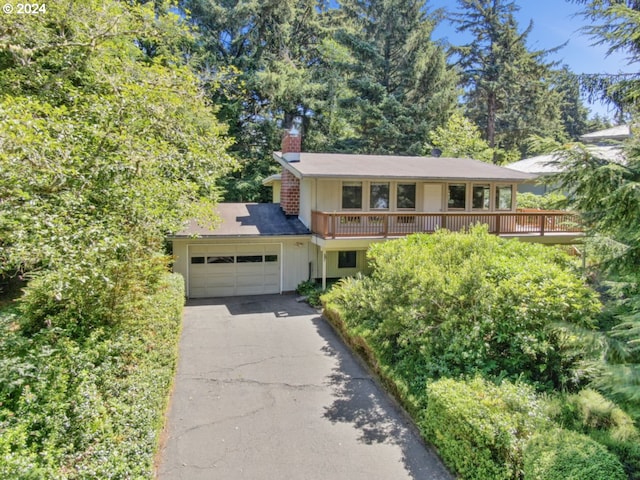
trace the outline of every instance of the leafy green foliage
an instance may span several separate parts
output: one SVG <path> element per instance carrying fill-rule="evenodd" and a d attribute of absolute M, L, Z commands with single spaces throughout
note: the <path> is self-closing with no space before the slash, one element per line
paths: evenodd
<path fill-rule="evenodd" d="M 640 418 L 640 352 L 638 340 L 640 336 L 640 294 L 638 270 L 640 266 L 640 167 L 640 143 L 632 138 L 625 147 L 625 163 L 620 163 L 604 158 L 582 146 L 578 145 L 557 154 L 562 157 L 563 171 L 549 179 L 553 182 L 558 182 L 563 190 L 569 192 L 568 205 L 580 212 L 591 239 L 587 246 L 602 282 L 602 290 L 606 292 L 608 299 L 608 309 L 611 319 L 605 323 L 603 333 L 607 349 L 600 362 L 591 362 L 586 366 L 597 372 L 593 385 L 632 413 L 636 419 Z"/>
<path fill-rule="evenodd" d="M 401 240 L 372 245 L 369 256 L 373 271 L 371 277 L 346 283 L 334 289 L 324 298 L 340 308 L 345 322 L 355 335 L 362 336 L 399 378 L 404 379 L 413 391 L 419 391 L 427 378 L 480 372 L 485 375 L 537 382 L 541 388 L 571 388 L 582 380 L 574 369 L 585 354 L 572 332 L 573 327 L 591 329 L 594 325 L 593 316 L 601 309 L 597 297 L 571 269 L 569 257 L 556 249 L 497 238 L 479 226 L 466 234 L 439 231 L 432 235 L 414 235 Z"/>
<path fill-rule="evenodd" d="M 114 325 L 97 328 L 81 340 L 75 339 L 64 329 L 55 327 L 31 335 L 20 329 L 20 313 L 14 309 L 0 311 L 0 478 L 150 478 L 153 473 L 153 462 L 176 361 L 185 284 L 179 275 L 163 276 L 154 292 L 131 308 L 130 315 Z"/>
<path fill-rule="evenodd" d="M 296 291 L 299 294 L 305 297 L 307 301 L 311 306 L 318 307 L 321 305 L 320 297 L 323 293 L 321 286 L 311 279 L 306 281 L 302 282 L 297 286 Z"/>
<path fill-rule="evenodd" d="M 532 23 L 521 33 L 513 14 L 518 8 L 514 2 L 509 0 L 459 0 L 460 11 L 451 15 L 459 31 L 470 34 L 473 38 L 470 43 L 452 48 L 462 72 L 462 82 L 466 92 L 465 113 L 471 120 L 482 128 L 489 146 L 507 152 L 514 150 L 526 153 L 526 138 L 533 134 L 555 138 L 562 138 L 564 134 L 560 110 L 563 95 L 555 90 L 549 79 L 552 65 L 543 59 L 553 50 L 529 51 L 526 45 L 527 37 L 532 28 Z M 500 164 L 502 159 L 496 156 L 493 161 Z"/>
<path fill-rule="evenodd" d="M 627 478 L 618 459 L 603 446 L 586 436 L 575 432 L 559 429 L 552 429 L 534 436 L 526 446 L 524 458 L 524 479 L 529 480 L 600 480 L 604 479 L 623 480 Z"/>
<path fill-rule="evenodd" d="M 197 77 L 182 63 L 179 46 L 192 40 L 180 19 L 174 15 L 157 15 L 151 7 L 112 1 L 60 1 L 48 7 L 47 15 L 6 15 L 0 48 L 0 183 L 3 198 L 0 204 L 0 268 L 6 273 L 27 271 L 32 279 L 24 299 L 26 320 L 34 330 L 60 322 L 75 322 L 88 328 L 120 318 L 119 306 L 128 303 L 122 298 L 138 295 L 166 269 L 166 260 L 160 257 L 164 235 L 179 228 L 186 218 L 205 217 L 212 221 L 211 207 L 218 196 L 215 181 L 233 165 L 225 150 L 231 142 L 221 136 L 226 132 L 202 97 Z"/>
<path fill-rule="evenodd" d="M 505 381 L 498 386 L 478 377 L 468 381 L 458 381 L 451 379 L 442 379 L 427 386 L 427 406 L 419 425 L 424 434 L 436 447 L 441 457 L 461 478 L 483 480 L 520 478 L 523 458 L 523 448 L 529 438 L 548 421 L 544 416 L 542 406 L 531 387 L 520 383 L 514 384 Z"/>
<path fill-rule="evenodd" d="M 434 147 L 440 149 L 443 157 L 464 158 L 471 158 L 489 163 L 493 161 L 494 152 L 483 138 L 478 127 L 460 113 L 456 112 L 449 118 L 445 126 L 440 126 L 430 132 L 429 137 L 430 144 Z"/>
<path fill-rule="evenodd" d="M 562 193 L 553 192 L 543 195 L 538 195 L 526 192 L 528 193 L 517 193 L 517 204 L 519 208 L 530 208 L 548 210 L 555 210 L 566 203 L 566 198 Z"/>
<path fill-rule="evenodd" d="M 635 66 L 640 58 L 640 42 L 637 35 L 637 30 L 640 23 L 640 6 L 636 0 L 571 0 L 575 3 L 585 4 L 585 8 L 582 14 L 588 21 L 588 25 L 583 30 L 598 44 L 604 44 L 609 46 L 609 52 L 623 52 L 627 54 L 632 73 L 600 74 L 584 74 L 579 76 L 582 87 L 589 95 L 591 99 L 596 98 L 617 106 L 619 113 L 618 118 L 623 120 L 626 113 L 638 114 L 637 106 L 640 95 L 640 75 Z"/>
<path fill-rule="evenodd" d="M 586 389 L 572 395 L 561 396 L 550 401 L 547 410 L 552 419 L 563 428 L 587 435 L 604 446 L 618 457 L 622 464 L 629 479 L 640 479 L 640 434 L 635 426 L 632 418 L 616 405 L 594 390 Z"/>
<path fill-rule="evenodd" d="M 426 1 L 422 0 L 399 0 L 363 1 L 343 0 L 337 17 L 342 19 L 335 38 L 350 52 L 350 61 L 335 66 L 342 72 L 349 89 L 340 101 L 340 107 L 352 130 L 342 134 L 343 140 L 336 146 L 343 150 L 372 153 L 422 154 L 429 131 L 444 122 L 456 104 L 458 92 L 455 85 L 456 79 L 454 71 L 447 65 L 444 50 L 430 39 L 436 18 L 427 15 Z"/>

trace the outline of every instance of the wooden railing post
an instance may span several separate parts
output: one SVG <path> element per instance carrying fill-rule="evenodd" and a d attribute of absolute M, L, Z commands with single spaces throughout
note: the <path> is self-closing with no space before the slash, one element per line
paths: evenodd
<path fill-rule="evenodd" d="M 496 214 L 496 221 L 495 234 L 499 236 L 501 233 L 501 216 L 500 214 Z"/>
<path fill-rule="evenodd" d="M 544 236 L 545 232 L 546 216 L 547 215 L 542 214 L 541 217 L 540 236 Z"/>
<path fill-rule="evenodd" d="M 389 221 L 389 215 L 384 215 L 383 218 L 384 218 L 383 225 L 383 236 L 385 239 L 388 235 Z"/>
<path fill-rule="evenodd" d="M 441 217 L 441 224 L 440 228 L 444 229 L 447 228 L 447 218 L 445 214 L 442 214 Z"/>
<path fill-rule="evenodd" d="M 335 239 L 336 237 L 336 215 L 334 212 L 331 216 L 331 228 L 332 238 Z"/>

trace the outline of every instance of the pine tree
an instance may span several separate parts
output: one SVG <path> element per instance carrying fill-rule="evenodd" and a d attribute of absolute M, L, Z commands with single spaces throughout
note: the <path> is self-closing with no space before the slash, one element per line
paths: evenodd
<path fill-rule="evenodd" d="M 336 40 L 350 52 L 351 61 L 339 66 L 350 90 L 341 98 L 340 105 L 350 128 L 333 147 L 340 149 L 370 153 L 423 154 L 429 131 L 445 122 L 456 103 L 458 93 L 455 86 L 455 74 L 447 65 L 444 50 L 430 39 L 436 18 L 428 14 L 425 0 L 342 0 L 341 5 L 341 27 L 336 34 Z"/>
<path fill-rule="evenodd" d="M 489 145 L 507 150 L 518 150 L 523 154 L 526 150 L 526 139 L 532 135 L 562 139 L 564 135 L 560 112 L 561 96 L 553 88 L 550 80 L 552 64 L 544 61 L 545 57 L 554 50 L 529 51 L 526 44 L 527 38 L 533 27 L 532 22 L 523 32 L 519 32 L 514 14 L 518 7 L 511 0 L 458 0 L 461 11 L 454 13 L 451 17 L 459 32 L 470 33 L 473 39 L 470 43 L 452 48 L 458 59 L 457 63 L 462 72 L 462 84 L 466 93 L 465 103 L 467 116 L 484 130 Z"/>
<path fill-rule="evenodd" d="M 191 21 L 198 29 L 203 50 L 202 75 L 208 82 L 212 102 L 219 106 L 218 117 L 230 126 L 230 134 L 237 139 L 232 151 L 241 163 L 241 168 L 224 181 L 225 200 L 246 201 L 268 201 L 268 191 L 261 186 L 261 180 L 276 170 L 271 159 L 271 152 L 279 148 L 280 131 L 282 126 L 290 123 L 294 116 L 305 115 L 305 132 L 309 127 L 313 112 L 312 106 L 322 86 L 314 75 L 314 67 L 319 61 L 319 47 L 325 34 L 323 19 L 327 8 L 323 0 L 272 0 L 260 1 L 238 0 L 182 0 L 181 5 L 190 15 Z"/>
<path fill-rule="evenodd" d="M 568 0 L 574 3 L 585 5 L 583 16 L 589 21 L 589 25 L 582 30 L 592 37 L 595 43 L 609 46 L 608 53 L 621 52 L 628 56 L 631 73 L 580 74 L 579 78 L 582 86 L 591 99 L 599 99 L 615 106 L 618 111 L 618 119 L 626 122 L 629 118 L 625 114 L 637 114 L 640 97 L 640 74 L 635 67 L 640 59 L 640 38 L 637 33 L 640 22 L 640 0 Z"/>

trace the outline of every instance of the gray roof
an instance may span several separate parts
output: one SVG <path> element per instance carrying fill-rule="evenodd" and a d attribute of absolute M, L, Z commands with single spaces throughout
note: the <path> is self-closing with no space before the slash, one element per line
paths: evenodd
<path fill-rule="evenodd" d="M 580 140 L 587 143 L 595 143 L 609 140 L 622 141 L 631 136 L 631 130 L 629 125 L 619 125 L 611 128 L 590 133 L 580 136 Z"/>
<path fill-rule="evenodd" d="M 300 161 L 288 163 L 283 159 L 281 152 L 274 152 L 274 158 L 298 177 L 357 178 L 409 179 L 428 180 L 473 180 L 522 182 L 532 179 L 531 175 L 471 159 L 459 158 L 420 157 L 389 155 L 368 155 L 333 153 L 300 153 Z"/>
<path fill-rule="evenodd" d="M 526 173 L 538 175 L 557 173 L 561 171 L 561 166 L 559 162 L 560 157 L 553 154 L 547 154 L 528 158 L 506 165 L 507 168 Z M 622 147 L 610 146 L 603 146 L 589 145 L 585 148 L 595 156 L 613 162 L 620 163 L 624 163 L 624 153 Z"/>
<path fill-rule="evenodd" d="M 282 211 L 279 204 L 269 203 L 220 203 L 217 207 L 217 212 L 222 222 L 213 230 L 200 225 L 194 220 L 189 221 L 183 230 L 177 233 L 172 237 L 228 237 L 251 236 L 269 236 L 310 235 L 309 231 L 297 217 L 288 217 Z"/>

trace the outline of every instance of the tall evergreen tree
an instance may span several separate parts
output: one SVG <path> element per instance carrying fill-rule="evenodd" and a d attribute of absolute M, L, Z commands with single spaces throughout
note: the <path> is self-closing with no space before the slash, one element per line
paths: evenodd
<path fill-rule="evenodd" d="M 371 153 L 423 154 L 429 131 L 445 122 L 457 102 L 455 73 L 447 66 L 445 51 L 430 39 L 436 18 L 428 14 L 425 0 L 342 0 L 340 4 L 341 27 L 335 37 L 350 53 L 351 60 L 339 66 L 347 83 L 350 92 L 341 99 L 340 106 L 350 127 L 333 147 L 340 149 Z"/>
<path fill-rule="evenodd" d="M 618 119 L 626 122 L 625 113 L 630 115 L 637 114 L 640 101 L 640 73 L 637 69 L 637 65 L 640 60 L 640 38 L 637 33 L 640 22 L 640 0 L 568 0 L 574 3 L 585 5 L 583 15 L 590 23 L 583 30 L 593 38 L 596 44 L 609 45 L 608 53 L 619 52 L 624 53 L 628 56 L 630 72 L 613 74 L 583 74 L 579 76 L 582 87 L 586 90 L 591 98 L 597 98 L 615 106 L 618 110 Z"/>
<path fill-rule="evenodd" d="M 562 69 L 553 71 L 551 78 L 554 90 L 560 94 L 562 103 L 560 109 L 561 117 L 566 133 L 570 140 L 578 140 L 580 136 L 591 131 L 591 125 L 588 118 L 588 110 L 582 99 L 578 77 L 565 66 Z"/>
<path fill-rule="evenodd" d="M 519 32 L 514 14 L 518 8 L 512 0 L 457 0 L 461 10 L 451 15 L 452 20 L 457 26 L 458 32 L 466 32 L 472 36 L 472 41 L 465 45 L 452 47 L 453 52 L 459 57 L 457 62 L 462 74 L 462 84 L 466 93 L 465 103 L 468 117 L 483 128 L 490 147 L 526 152 L 526 139 L 533 134 L 548 137 L 562 138 L 564 134 L 560 111 L 561 95 L 552 89 L 550 78 L 552 63 L 545 62 L 545 58 L 552 50 L 529 51 L 526 44 L 527 38 L 533 27 L 532 22 L 523 32 Z"/>
<path fill-rule="evenodd" d="M 230 126 L 230 134 L 237 139 L 232 151 L 241 163 L 241 168 L 225 180 L 226 200 L 247 201 L 268 200 L 267 192 L 261 185 L 261 180 L 273 171 L 271 152 L 279 147 L 279 134 L 281 123 L 288 124 L 296 115 L 306 115 L 305 128 L 309 128 L 313 101 L 321 87 L 313 75 L 313 66 L 318 63 L 319 49 L 325 30 L 322 19 L 327 7 L 323 0 L 183 0 L 180 5 L 189 12 L 193 24 L 197 26 L 204 53 L 202 76 L 208 80 L 212 99 L 219 107 L 218 116 Z"/>

